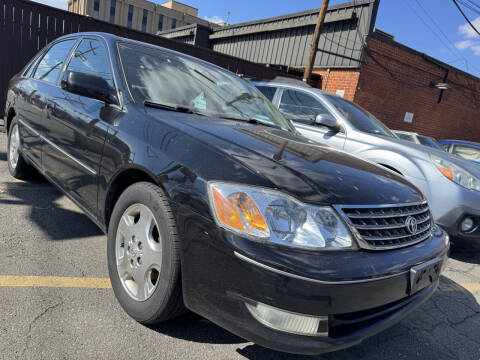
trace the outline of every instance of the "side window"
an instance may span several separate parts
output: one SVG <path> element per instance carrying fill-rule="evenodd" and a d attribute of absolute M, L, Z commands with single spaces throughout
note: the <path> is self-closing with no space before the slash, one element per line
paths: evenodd
<path fill-rule="evenodd" d="M 330 112 L 316 99 L 312 96 L 299 91 L 291 90 L 284 90 L 280 105 L 280 111 L 284 114 L 287 119 L 308 124 L 312 124 L 315 120 L 316 116 L 322 114 L 330 114 Z"/>
<path fill-rule="evenodd" d="M 268 86 L 257 86 L 258 90 L 260 90 L 265 97 L 271 102 L 273 101 L 277 88 L 272 87 Z"/>
<path fill-rule="evenodd" d="M 441 144 L 441 148 L 442 147 L 444 151 L 449 152 L 450 152 L 450 144 Z"/>
<path fill-rule="evenodd" d="M 36 56 L 34 60 L 31 61 L 31 62 L 25 69 L 22 76 L 26 77 L 30 77 L 33 75 L 33 71 L 34 71 L 37 64 L 39 60 L 39 56 Z"/>
<path fill-rule="evenodd" d="M 465 159 L 473 161 L 480 162 L 480 149 L 475 148 L 475 147 L 464 145 L 453 145 L 453 149 L 452 152 L 453 154 Z"/>
<path fill-rule="evenodd" d="M 84 39 L 77 48 L 66 70 L 70 71 L 86 73 L 102 77 L 113 87 L 113 83 L 111 69 L 110 67 L 106 50 L 102 42 L 98 40 L 90 39 Z"/>
<path fill-rule="evenodd" d="M 67 40 L 58 43 L 52 46 L 43 57 L 40 62 L 37 68 L 33 77 L 36 79 L 46 81 L 52 83 L 56 83 L 59 75 L 62 70 L 63 65 L 67 58 L 73 45 L 75 44 L 76 40 Z"/>

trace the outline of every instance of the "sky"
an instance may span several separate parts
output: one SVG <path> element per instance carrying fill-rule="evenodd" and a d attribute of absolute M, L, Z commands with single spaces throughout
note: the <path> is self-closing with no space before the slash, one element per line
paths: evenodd
<path fill-rule="evenodd" d="M 395 36 L 395 40 L 458 68 L 480 77 L 480 38 L 467 23 L 455 6 L 452 0 L 381 0 L 376 23 L 376 27 Z M 286 0 L 264 1 L 258 0 L 182 0 L 186 3 L 199 9 L 199 17 L 212 21 L 227 21 L 232 24 L 281 15 L 321 7 L 322 0 L 302 0 L 298 1 Z M 465 12 L 476 27 L 480 30 L 480 0 L 471 0 L 479 5 L 477 13 L 465 8 Z M 67 0 L 33 0 L 63 9 L 67 9 Z M 345 2 L 345 0 L 331 0 L 329 4 L 336 4 Z M 162 0 L 153 0 L 153 2 L 162 3 Z"/>

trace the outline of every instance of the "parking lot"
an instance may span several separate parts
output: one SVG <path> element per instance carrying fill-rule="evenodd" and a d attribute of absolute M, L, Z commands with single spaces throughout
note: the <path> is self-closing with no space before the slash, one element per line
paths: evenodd
<path fill-rule="evenodd" d="M 152 328 L 144 327 L 128 317 L 117 304 L 107 278 L 106 251 L 106 238 L 98 228 L 70 201 L 40 177 L 27 183 L 15 180 L 8 174 L 6 159 L 6 135 L 0 134 L 0 141 L 0 355 L 4 359 L 204 359 L 301 359 L 312 358 L 279 353 L 262 348 L 237 337 L 196 315 L 189 314 L 173 322 Z M 480 254 L 453 251 L 441 283 L 440 289 L 432 299 L 418 311 L 398 325 L 351 349 L 318 357 L 320 359 L 480 359 Z"/>

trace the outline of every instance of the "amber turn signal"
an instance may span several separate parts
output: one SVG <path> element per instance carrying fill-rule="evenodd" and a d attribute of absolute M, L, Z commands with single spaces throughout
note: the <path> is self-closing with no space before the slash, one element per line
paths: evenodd
<path fill-rule="evenodd" d="M 211 191 L 214 207 L 218 220 L 224 225 L 232 229 L 244 232 L 249 235 L 265 237 L 269 236 L 270 232 L 267 224 L 259 208 L 253 199 L 246 193 L 241 191 L 228 194 L 223 193 L 222 190 L 214 185 L 211 186 Z"/>

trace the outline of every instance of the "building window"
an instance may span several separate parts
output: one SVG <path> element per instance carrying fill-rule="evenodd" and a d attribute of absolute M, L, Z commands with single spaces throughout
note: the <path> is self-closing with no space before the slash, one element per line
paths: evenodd
<path fill-rule="evenodd" d="M 134 7 L 133 5 L 129 5 L 128 11 L 127 26 L 128 28 L 132 28 L 132 24 L 133 16 Z"/>
<path fill-rule="evenodd" d="M 145 8 L 143 11 L 142 26 L 142 31 L 145 32 L 147 31 L 147 24 L 148 16 L 148 12 Z"/>
<path fill-rule="evenodd" d="M 100 0 L 94 0 L 94 8 L 93 17 L 95 18 L 99 18 L 99 12 Z"/>
<path fill-rule="evenodd" d="M 110 21 L 111 23 L 115 23 L 115 19 L 116 5 L 116 0 L 111 0 L 110 13 Z"/>
<path fill-rule="evenodd" d="M 174 29 L 177 27 L 177 19 L 172 19 L 172 23 L 171 28 Z"/>
<path fill-rule="evenodd" d="M 161 14 L 160 16 L 159 14 L 158 30 L 160 33 L 163 29 L 164 16 Z"/>

